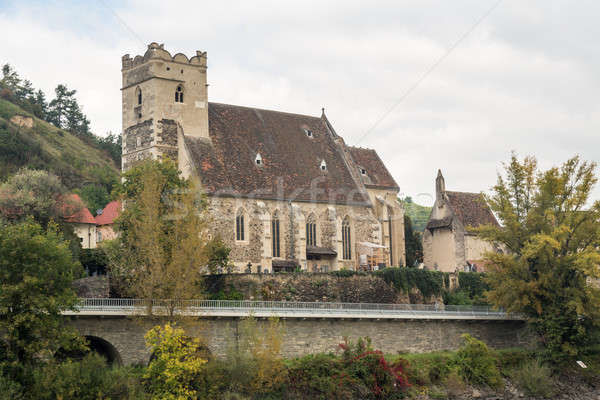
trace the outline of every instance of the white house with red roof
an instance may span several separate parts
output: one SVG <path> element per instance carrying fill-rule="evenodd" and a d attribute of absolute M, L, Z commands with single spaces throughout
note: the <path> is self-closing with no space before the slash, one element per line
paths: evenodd
<path fill-rule="evenodd" d="M 99 211 L 98 215 L 95 217 L 96 229 L 96 242 L 98 243 L 105 240 L 110 240 L 115 239 L 117 235 L 114 230 L 113 227 L 115 219 L 118 217 L 121 211 L 122 207 L 121 203 L 117 201 L 113 201 L 108 203 L 103 210 Z"/>
<path fill-rule="evenodd" d="M 96 229 L 96 221 L 91 213 L 77 194 L 70 194 L 65 200 L 63 207 L 63 217 L 65 221 L 73 226 L 75 234 L 80 238 L 81 246 L 85 249 L 96 248 L 96 240 L 97 236 Z"/>

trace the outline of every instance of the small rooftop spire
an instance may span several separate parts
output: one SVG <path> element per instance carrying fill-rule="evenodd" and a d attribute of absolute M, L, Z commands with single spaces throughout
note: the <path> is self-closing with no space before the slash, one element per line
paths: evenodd
<path fill-rule="evenodd" d="M 441 169 L 438 169 L 438 173 L 436 179 L 436 201 L 438 202 L 438 206 L 441 206 L 441 202 L 443 195 L 445 191 L 445 180 L 442 174 Z"/>
<path fill-rule="evenodd" d="M 325 109 L 326 108 L 322 107 L 322 117 L 326 116 L 325 115 Z"/>

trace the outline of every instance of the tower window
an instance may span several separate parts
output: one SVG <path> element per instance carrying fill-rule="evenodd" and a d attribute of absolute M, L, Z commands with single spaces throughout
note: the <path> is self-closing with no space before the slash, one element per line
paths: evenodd
<path fill-rule="evenodd" d="M 257 153 L 256 158 L 255 156 L 255 161 L 256 165 L 260 166 L 263 165 L 263 161 L 261 156 L 260 153 Z"/>
<path fill-rule="evenodd" d="M 325 160 L 322 160 L 321 165 L 320 163 L 320 168 L 322 171 L 326 171 L 327 170 L 327 166 Z"/>
<path fill-rule="evenodd" d="M 175 102 L 178 103 L 183 103 L 184 101 L 184 93 L 183 89 L 181 85 L 179 85 L 176 90 L 175 95 Z"/>
<path fill-rule="evenodd" d="M 136 90 L 137 104 L 140 105 L 142 104 L 142 92 L 140 88 L 138 87 Z"/>
<path fill-rule="evenodd" d="M 313 136 L 313 134 L 311 130 L 307 129 L 303 129 L 307 137 L 312 138 Z"/>

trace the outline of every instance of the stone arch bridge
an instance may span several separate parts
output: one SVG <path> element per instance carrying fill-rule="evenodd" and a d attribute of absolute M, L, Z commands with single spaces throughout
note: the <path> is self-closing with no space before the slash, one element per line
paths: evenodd
<path fill-rule="evenodd" d="M 371 337 L 374 347 L 386 353 L 409 352 L 424 352 L 457 348 L 461 342 L 461 335 L 466 332 L 480 339 L 495 348 L 526 346 L 531 343 L 531 337 L 526 333 L 524 321 L 519 317 L 481 307 L 417 305 L 326 303 L 303 303 L 248 301 L 216 301 L 205 300 L 188 302 L 175 308 L 177 314 L 182 314 L 180 320 L 189 335 L 203 338 L 213 354 L 220 356 L 225 354 L 229 346 L 235 346 L 239 336 L 239 324 L 242 318 L 253 315 L 261 325 L 267 318 L 278 317 L 284 324 L 283 355 L 287 357 L 299 356 L 309 353 L 334 351 L 346 336 L 351 340 L 366 336 Z M 64 313 L 70 324 L 89 340 L 92 349 L 105 356 L 109 361 L 120 364 L 147 364 L 152 356 L 145 345 L 144 336 L 149 329 L 165 321 L 164 315 L 167 311 L 165 303 L 155 302 L 152 317 L 148 315 L 144 301 L 131 299 L 82 299 L 78 311 Z"/>

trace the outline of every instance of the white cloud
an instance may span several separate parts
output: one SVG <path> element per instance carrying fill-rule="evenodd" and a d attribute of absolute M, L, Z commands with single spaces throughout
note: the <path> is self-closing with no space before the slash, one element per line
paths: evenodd
<path fill-rule="evenodd" d="M 443 168 L 449 189 L 479 191 L 491 187 L 501 162 L 508 159 L 511 150 L 538 156 L 543 167 L 558 164 L 577 152 L 587 159 L 600 160 L 600 108 L 598 104 L 600 58 L 591 39 L 600 33 L 592 15 L 597 15 L 600 5 L 590 2 L 543 1 L 525 3 L 504 2 L 459 45 L 458 47 L 359 144 L 377 150 L 406 194 L 431 193 L 437 168 Z M 314 2 L 181 2 L 135 1 L 110 4 L 130 28 L 146 41 L 162 41 L 170 51 L 190 54 L 197 49 L 208 50 L 210 100 L 318 115 L 324 105 L 329 118 L 349 144 L 355 144 L 402 95 L 492 4 L 473 0 L 452 1 L 383 1 L 368 5 L 360 1 Z M 12 8 L 0 9 L 0 60 L 13 63 L 21 74 L 49 93 L 56 84 L 63 82 L 79 90 L 79 97 L 97 132 L 120 131 L 120 58 L 124 53 L 143 54 L 145 48 L 99 3 L 45 6 L 21 2 Z"/>

